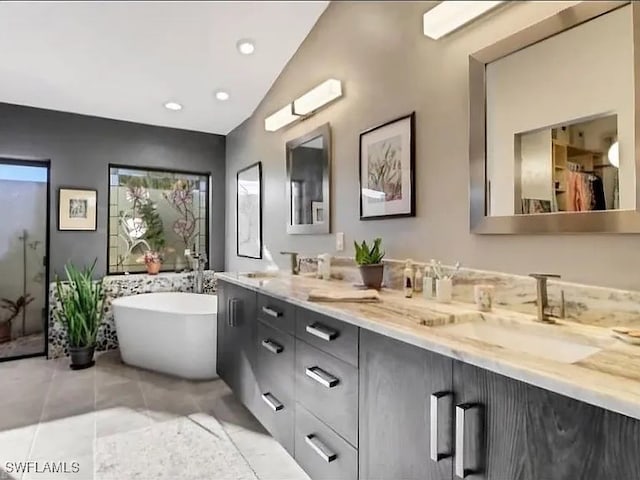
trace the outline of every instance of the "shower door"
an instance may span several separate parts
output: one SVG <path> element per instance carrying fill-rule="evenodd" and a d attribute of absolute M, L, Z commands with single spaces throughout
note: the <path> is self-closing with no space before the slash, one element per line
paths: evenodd
<path fill-rule="evenodd" d="M 0 158 L 0 361 L 46 354 L 47 340 L 47 295 L 48 277 L 47 258 L 49 223 L 49 163 L 42 161 L 28 161 Z"/>

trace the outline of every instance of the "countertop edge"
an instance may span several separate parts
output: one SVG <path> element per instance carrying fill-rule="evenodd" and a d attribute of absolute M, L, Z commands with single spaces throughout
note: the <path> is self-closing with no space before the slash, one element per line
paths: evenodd
<path fill-rule="evenodd" d="M 532 385 L 598 407 L 636 419 L 640 420 L 640 404 L 628 401 L 582 386 L 551 378 L 544 374 L 535 372 L 528 368 L 517 366 L 498 359 L 466 352 L 461 352 L 435 341 L 378 322 L 361 318 L 332 309 L 325 304 L 307 301 L 275 292 L 255 284 L 256 279 L 249 278 L 245 280 L 224 272 L 216 272 L 216 277 L 220 280 L 285 301 L 296 306 L 325 315 L 355 326 L 360 327 L 438 354 Z"/>

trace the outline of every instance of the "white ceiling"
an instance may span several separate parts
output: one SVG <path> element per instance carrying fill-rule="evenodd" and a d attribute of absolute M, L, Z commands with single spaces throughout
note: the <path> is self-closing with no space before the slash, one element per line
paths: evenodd
<path fill-rule="evenodd" d="M 226 134 L 251 114 L 325 9 L 329 1 L 255 2 L 222 1 L 218 2 L 108 2 L 0 2 L 0 102 L 5 102 L 151 124 L 222 134 Z M 238 54 L 236 43 L 241 37 L 255 40 L 256 52 L 248 56 Z M 232 97 L 224 103 L 216 100 L 213 93 L 218 89 L 227 90 Z M 165 109 L 163 104 L 170 100 L 182 103 L 183 110 L 176 112 Z"/>

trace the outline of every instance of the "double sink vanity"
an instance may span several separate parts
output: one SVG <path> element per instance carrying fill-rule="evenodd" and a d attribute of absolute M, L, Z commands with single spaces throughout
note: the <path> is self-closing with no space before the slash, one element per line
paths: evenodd
<path fill-rule="evenodd" d="M 640 458 L 636 455 L 640 428 L 640 349 L 613 338 L 609 329 L 560 319 L 556 324 L 539 323 L 534 315 L 503 309 L 481 314 L 472 304 L 457 302 L 443 304 L 417 297 L 405 299 L 400 291 L 384 288 L 377 303 L 307 301 L 311 289 L 354 290 L 352 283 L 282 274 L 259 276 L 221 272 L 218 276 L 218 372 L 235 394 L 313 479 L 431 479 L 630 480 L 640 478 Z"/>

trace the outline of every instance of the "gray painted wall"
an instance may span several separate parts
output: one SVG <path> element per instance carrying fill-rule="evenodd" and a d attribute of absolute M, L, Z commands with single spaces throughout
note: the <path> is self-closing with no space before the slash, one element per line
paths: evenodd
<path fill-rule="evenodd" d="M 307 254 L 335 251 L 335 235 L 305 236 L 286 234 L 285 167 L 285 142 L 306 133 L 327 121 L 331 123 L 333 140 L 332 205 L 332 232 L 345 232 L 346 254 L 352 255 L 352 241 L 382 235 L 389 257 L 425 260 L 435 257 L 449 264 L 458 260 L 471 267 L 526 274 L 535 271 L 559 273 L 567 280 L 640 290 L 640 239 L 635 235 L 476 236 L 469 233 L 468 204 L 468 54 L 488 45 L 549 15 L 573 2 L 509 2 L 484 18 L 439 41 L 430 40 L 422 34 L 422 14 L 436 2 L 332 2 L 253 115 L 227 137 L 227 271 L 261 269 L 269 261 L 238 258 L 235 251 L 235 176 L 237 170 L 256 161 L 263 161 L 264 202 L 263 226 L 265 246 L 279 266 L 287 268 L 287 259 L 279 255 L 280 250 L 294 250 Z M 416 110 L 417 139 L 417 217 L 363 222 L 358 220 L 358 132 L 406 113 Z M 342 79 L 345 93 L 344 97 L 309 119 L 290 128 L 271 133 L 264 131 L 263 119 L 309 89 L 330 77 Z"/>
<path fill-rule="evenodd" d="M 80 264 L 90 263 L 97 257 L 98 274 L 106 272 L 107 233 L 108 163 L 115 163 L 136 166 L 170 168 L 210 173 L 212 177 L 212 195 L 210 237 L 211 267 L 222 271 L 224 264 L 225 136 L 146 125 L 0 103 L 0 157 L 51 159 L 51 221 L 50 238 L 51 274 L 62 271 L 68 259 Z M 98 215 L 96 232 L 61 232 L 57 230 L 57 190 L 61 185 L 98 189 Z M 12 213 L 0 210 L 0 226 L 3 216 Z M 11 272 L 0 272 L 3 276 Z"/>

